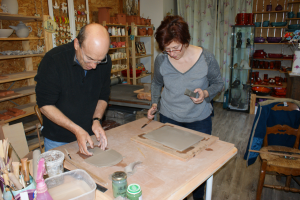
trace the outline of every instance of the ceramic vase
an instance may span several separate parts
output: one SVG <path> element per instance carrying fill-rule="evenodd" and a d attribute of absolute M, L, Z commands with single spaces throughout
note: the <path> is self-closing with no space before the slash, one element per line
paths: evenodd
<path fill-rule="evenodd" d="M 8 13 L 13 14 L 18 14 L 18 1 L 16 0 L 2 0 L 1 5 L 2 7 L 5 3 L 6 7 L 7 5 Z"/>
<path fill-rule="evenodd" d="M 147 35 L 151 36 L 153 33 L 153 29 L 152 28 L 148 28 L 147 31 Z"/>

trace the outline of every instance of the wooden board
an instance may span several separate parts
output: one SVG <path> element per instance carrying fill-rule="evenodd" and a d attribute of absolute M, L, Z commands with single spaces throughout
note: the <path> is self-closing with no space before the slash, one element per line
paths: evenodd
<path fill-rule="evenodd" d="M 32 70 L 34 71 L 29 71 L 14 73 L 10 74 L 6 74 L 4 75 L 9 77 L 5 79 L 0 79 L 0 83 L 12 82 L 14 81 L 26 79 L 30 78 L 34 78 L 36 76 L 37 72 L 36 70 Z"/>
<path fill-rule="evenodd" d="M 46 54 L 43 53 L 41 54 L 35 54 L 19 55 L 0 55 L 0 60 L 15 59 L 21 58 L 34 57 L 42 57 Z"/>
<path fill-rule="evenodd" d="M 144 135 L 152 131 L 154 131 L 152 130 L 138 135 L 131 138 L 134 141 L 145 145 L 149 147 L 157 150 L 161 152 L 174 157 L 178 159 L 183 161 L 187 161 L 194 157 L 195 156 L 215 142 L 219 140 L 219 138 L 214 136 L 195 131 L 185 128 L 171 124 L 167 123 L 155 129 L 154 130 L 155 130 L 162 127 L 166 125 L 171 126 L 178 129 L 190 132 L 197 135 L 204 137 L 204 139 L 198 143 L 181 152 L 154 141 L 146 138 L 145 139 Z"/>

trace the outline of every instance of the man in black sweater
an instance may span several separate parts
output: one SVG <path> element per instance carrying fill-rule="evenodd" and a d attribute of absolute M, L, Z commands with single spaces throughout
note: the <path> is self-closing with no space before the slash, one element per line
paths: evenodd
<path fill-rule="evenodd" d="M 45 138 L 45 151 L 77 140 L 80 152 L 87 155 L 93 155 L 87 149 L 87 141 L 93 149 L 94 145 L 90 135 L 94 134 L 99 142 L 99 147 L 104 150 L 107 145 L 107 140 L 105 132 L 102 127 L 100 122 L 106 108 L 110 92 L 110 75 L 112 63 L 108 53 L 110 42 L 109 34 L 105 28 L 98 24 L 89 24 L 82 28 L 76 39 L 72 42 L 55 48 L 47 52 L 40 64 L 35 80 L 37 83 L 36 90 L 37 103 L 43 115 L 43 126 L 42 133 Z"/>

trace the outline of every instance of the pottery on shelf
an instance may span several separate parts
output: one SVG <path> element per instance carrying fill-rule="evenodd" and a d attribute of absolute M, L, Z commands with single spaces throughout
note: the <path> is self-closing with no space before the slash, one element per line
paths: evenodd
<path fill-rule="evenodd" d="M 147 35 L 151 36 L 153 33 L 153 29 L 152 28 L 148 28 L 147 31 Z"/>
<path fill-rule="evenodd" d="M 32 32 L 32 28 L 30 26 L 26 26 L 21 20 L 20 23 L 16 26 L 8 26 L 11 28 L 15 30 L 16 31 L 16 35 L 21 38 L 25 38 L 28 37 L 29 33 Z"/>
<path fill-rule="evenodd" d="M 0 29 L 0 38 L 7 38 L 13 33 L 13 29 Z"/>
<path fill-rule="evenodd" d="M 1 6 L 6 5 L 8 12 L 8 13 L 13 14 L 18 14 L 18 1 L 16 0 L 2 0 L 1 5 Z"/>

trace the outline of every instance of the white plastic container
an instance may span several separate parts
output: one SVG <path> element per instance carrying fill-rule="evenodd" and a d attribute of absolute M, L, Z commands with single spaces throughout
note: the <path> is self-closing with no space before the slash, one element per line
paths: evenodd
<path fill-rule="evenodd" d="M 96 185 L 94 181 L 86 171 L 80 169 L 76 169 L 76 170 L 71 171 L 55 176 L 49 178 L 45 180 L 46 186 L 47 184 L 49 194 L 50 194 L 53 199 L 54 200 L 64 200 L 68 199 L 73 200 L 95 200 L 96 192 Z"/>
<path fill-rule="evenodd" d="M 38 161 L 42 158 L 46 159 L 45 160 L 45 165 L 47 173 L 49 177 L 55 176 L 63 173 L 63 169 L 64 153 L 60 152 L 62 151 L 55 150 L 51 150 L 41 154 L 38 160 Z"/>

